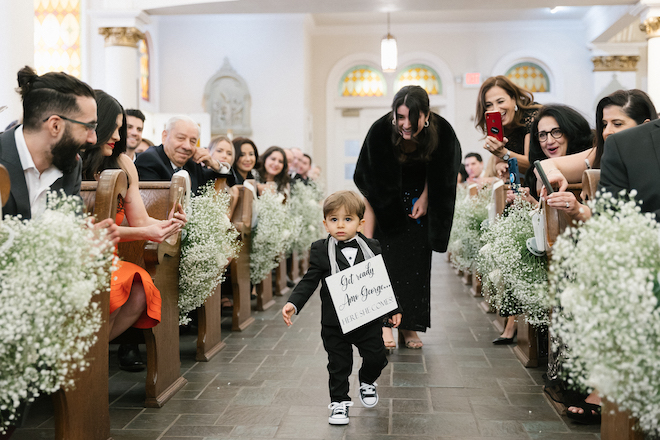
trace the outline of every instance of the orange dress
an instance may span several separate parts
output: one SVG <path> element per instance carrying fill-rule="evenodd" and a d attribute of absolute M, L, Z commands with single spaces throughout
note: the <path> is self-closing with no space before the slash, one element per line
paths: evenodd
<path fill-rule="evenodd" d="M 138 276 L 141 278 L 145 293 L 146 299 L 146 310 L 132 326 L 132 327 L 144 329 L 156 326 L 161 321 L 161 298 L 160 293 L 154 284 L 151 277 L 146 270 L 135 264 L 120 260 L 118 264 L 118 269 L 112 273 L 110 299 L 110 314 L 120 307 L 128 300 L 134 280 Z M 122 223 L 124 216 L 123 203 L 120 202 L 120 207 L 117 213 L 116 222 L 118 225 Z"/>

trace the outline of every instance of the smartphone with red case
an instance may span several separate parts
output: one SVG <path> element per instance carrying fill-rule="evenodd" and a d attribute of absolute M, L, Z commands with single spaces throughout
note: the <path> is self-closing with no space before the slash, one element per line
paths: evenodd
<path fill-rule="evenodd" d="M 495 137 L 498 141 L 503 142 L 504 135 L 503 134 L 502 122 L 501 115 L 499 111 L 490 111 L 485 113 L 487 132 L 487 136 L 491 136 Z"/>

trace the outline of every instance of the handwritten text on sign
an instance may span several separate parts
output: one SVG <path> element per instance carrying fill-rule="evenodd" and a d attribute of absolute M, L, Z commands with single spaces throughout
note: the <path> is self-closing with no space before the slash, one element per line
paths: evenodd
<path fill-rule="evenodd" d="M 391 284 L 382 256 L 378 255 L 326 278 L 326 282 L 338 316 L 343 334 L 377 319 L 394 310 L 398 307 Z"/>

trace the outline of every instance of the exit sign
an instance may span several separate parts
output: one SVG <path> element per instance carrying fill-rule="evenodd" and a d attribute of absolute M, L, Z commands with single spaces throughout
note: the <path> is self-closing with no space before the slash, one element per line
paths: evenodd
<path fill-rule="evenodd" d="M 463 83 L 464 87 L 471 88 L 476 88 L 480 86 L 481 84 L 480 73 L 476 72 L 472 73 L 465 73 L 464 75 L 464 79 Z"/>

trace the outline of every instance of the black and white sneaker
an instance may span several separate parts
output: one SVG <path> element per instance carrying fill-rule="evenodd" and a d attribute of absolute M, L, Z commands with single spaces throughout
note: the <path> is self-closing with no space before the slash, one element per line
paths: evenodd
<path fill-rule="evenodd" d="M 329 424 L 336 425 L 345 425 L 349 423 L 348 408 L 354 404 L 350 401 L 344 401 L 342 402 L 332 402 L 328 407 L 331 411 L 331 413 L 328 420 Z"/>
<path fill-rule="evenodd" d="M 362 405 L 368 408 L 374 407 L 378 402 L 379 398 L 376 389 L 377 383 L 370 384 L 361 382 L 359 390 L 359 397 Z"/>

